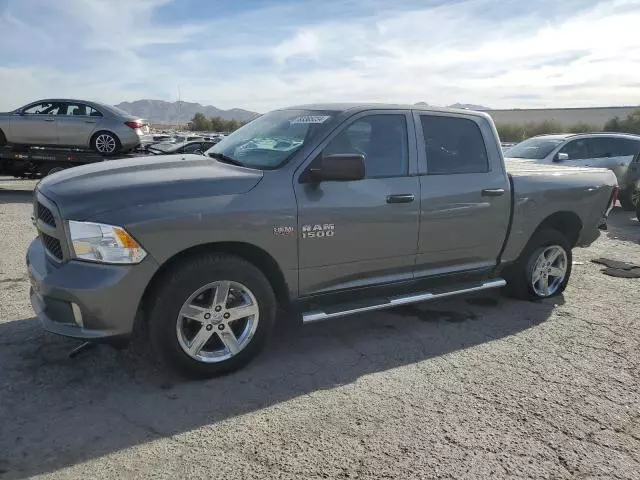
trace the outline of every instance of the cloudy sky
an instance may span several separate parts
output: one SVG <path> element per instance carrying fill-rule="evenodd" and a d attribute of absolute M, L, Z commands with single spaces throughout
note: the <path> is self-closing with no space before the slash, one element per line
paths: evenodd
<path fill-rule="evenodd" d="M 39 98 L 58 96 L 93 99 L 113 103 L 144 98 L 193 101 L 225 108 L 239 107 L 262 111 L 291 104 L 325 101 L 427 102 L 438 106 L 456 102 L 482 104 L 493 108 L 640 105 L 640 0 L 232 0 L 0 0 L 0 109 L 9 109 Z"/>

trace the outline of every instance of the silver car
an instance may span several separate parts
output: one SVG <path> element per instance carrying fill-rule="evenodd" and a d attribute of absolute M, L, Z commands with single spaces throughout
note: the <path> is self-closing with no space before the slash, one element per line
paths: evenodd
<path fill-rule="evenodd" d="M 62 99 L 48 99 L 34 102 L 8 113 L 0 113 L 0 145 L 16 145 L 59 146 L 81 148 L 90 148 L 99 153 L 107 155 L 130 150 L 139 145 L 142 135 L 148 134 L 149 128 L 146 121 L 110 105 L 82 100 Z"/>
<path fill-rule="evenodd" d="M 640 152 L 640 136 L 631 134 L 613 133 L 586 133 L 582 134 L 564 134 L 542 135 L 530 138 L 512 147 L 505 153 L 505 157 L 535 160 L 538 163 L 558 163 L 569 166 L 608 168 L 615 173 L 620 190 L 619 197 L 622 207 L 627 210 L 633 210 L 632 196 L 633 190 L 629 184 L 628 169 L 635 155 Z"/>

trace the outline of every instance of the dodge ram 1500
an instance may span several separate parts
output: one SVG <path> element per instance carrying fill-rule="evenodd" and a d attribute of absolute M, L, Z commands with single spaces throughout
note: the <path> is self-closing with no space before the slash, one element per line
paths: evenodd
<path fill-rule="evenodd" d="M 616 196 L 616 178 L 611 171 L 511 162 L 507 170 L 496 130 L 488 114 L 400 105 L 327 104 L 295 107 L 266 113 L 233 133 L 201 155 L 179 155 L 103 162 L 62 171 L 40 181 L 34 196 L 34 221 L 39 235 L 28 248 L 27 263 L 32 285 L 31 302 L 45 330 L 88 341 L 118 341 L 129 338 L 137 322 L 147 322 L 153 346 L 163 356 L 189 373 L 207 376 L 238 369 L 255 356 L 266 339 L 279 311 L 294 312 L 304 323 L 496 288 L 523 299 L 539 299 L 563 293 L 572 271 L 572 248 L 588 246 L 595 240 Z"/>

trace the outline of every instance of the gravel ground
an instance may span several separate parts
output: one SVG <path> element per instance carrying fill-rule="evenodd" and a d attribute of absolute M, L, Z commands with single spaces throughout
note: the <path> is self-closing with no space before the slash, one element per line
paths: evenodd
<path fill-rule="evenodd" d="M 608 277 L 589 260 L 601 256 L 640 264 L 640 226 L 628 212 L 613 211 L 610 230 L 590 248 L 575 250 L 573 279 L 563 298 L 537 303 L 516 302 L 492 294 L 352 317 L 303 327 L 280 326 L 264 353 L 244 371 L 211 381 L 187 382 L 157 368 L 142 337 L 124 352 L 102 346 L 69 360 L 67 352 L 79 343 L 41 332 L 27 300 L 28 284 L 23 264 L 27 244 L 36 235 L 30 223 L 30 194 L 0 191 L 0 478 L 215 478 L 234 479 L 399 478 L 640 478 L 640 293 L 640 280 Z"/>

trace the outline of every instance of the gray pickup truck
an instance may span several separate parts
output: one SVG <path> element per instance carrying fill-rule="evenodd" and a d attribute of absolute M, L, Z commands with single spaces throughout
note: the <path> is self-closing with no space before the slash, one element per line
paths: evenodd
<path fill-rule="evenodd" d="M 571 273 L 573 247 L 592 244 L 616 197 L 616 178 L 611 171 L 513 162 L 506 171 L 498 137 L 490 117 L 483 113 L 392 105 L 327 104 L 297 107 L 270 112 L 249 123 L 201 155 L 181 155 L 108 161 L 59 172 L 41 181 L 34 194 L 34 222 L 40 235 L 31 244 L 26 258 L 32 285 L 31 302 L 45 330 L 78 339 L 118 342 L 129 338 L 137 322 L 147 322 L 152 343 L 159 354 L 188 373 L 206 376 L 234 370 L 246 364 L 260 350 L 280 311 L 292 313 L 304 323 L 502 287 L 523 300 L 556 296 L 565 289 Z"/>

